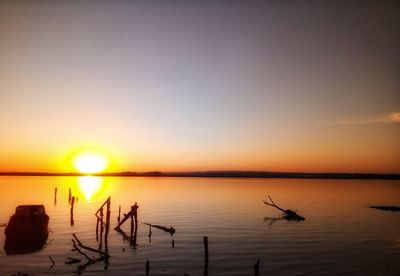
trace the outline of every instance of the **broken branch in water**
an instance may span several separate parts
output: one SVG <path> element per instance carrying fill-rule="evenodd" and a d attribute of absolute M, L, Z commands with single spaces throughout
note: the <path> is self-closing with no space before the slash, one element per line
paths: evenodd
<path fill-rule="evenodd" d="M 73 247 L 73 251 L 77 251 L 87 259 L 86 263 L 82 265 L 79 265 L 77 269 L 79 273 L 83 272 L 86 267 L 97 262 L 105 260 L 107 263 L 107 261 L 110 256 L 105 252 L 83 245 L 81 241 L 79 240 L 75 234 L 73 234 L 73 240 L 72 238 Z M 81 250 L 83 249 L 101 254 L 99 258 L 94 258 L 89 257 L 86 253 Z M 71 264 L 79 262 L 81 262 L 81 260 L 73 258 L 67 258 L 66 264 Z"/>
<path fill-rule="evenodd" d="M 73 248 L 86 258 L 89 260 L 87 261 L 92 261 L 92 258 L 91 258 L 80 249 L 76 244 L 75 240 L 72 239 L 73 244 Z"/>
<path fill-rule="evenodd" d="M 65 264 L 69 264 L 68 265 L 81 262 L 81 260 L 79 259 L 68 257 L 67 256 L 67 261 L 66 259 Z"/>
<path fill-rule="evenodd" d="M 49 270 L 54 267 L 55 263 L 56 264 L 52 257 L 49 255 L 49 258 L 52 263 L 52 264 L 49 268 Z"/>
<path fill-rule="evenodd" d="M 301 221 L 306 219 L 304 217 L 297 214 L 296 212 L 289 209 L 286 210 L 282 208 L 275 204 L 271 197 L 268 195 L 270 202 L 263 200 L 263 201 L 266 205 L 271 206 L 276 208 L 284 213 L 282 217 L 287 220 L 290 220 Z"/>
<path fill-rule="evenodd" d="M 110 257 L 109 255 L 104 252 L 100 250 L 95 249 L 87 246 L 83 245 L 81 242 L 73 232 L 73 237 L 74 237 L 76 241 L 78 246 L 84 249 L 95 252 L 99 254 L 100 254 L 101 257 Z"/>
<path fill-rule="evenodd" d="M 400 207 L 396 206 L 369 206 L 367 207 L 372 208 L 380 210 L 389 211 L 398 212 L 400 211 Z"/>
<path fill-rule="evenodd" d="M 171 226 L 170 228 L 163 226 L 157 225 L 146 223 L 143 224 L 148 225 L 150 226 L 164 231 L 171 234 L 171 236 L 177 231 Z"/>

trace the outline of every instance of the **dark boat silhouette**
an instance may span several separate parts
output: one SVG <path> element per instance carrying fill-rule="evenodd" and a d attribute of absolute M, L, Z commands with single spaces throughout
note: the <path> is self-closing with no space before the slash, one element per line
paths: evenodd
<path fill-rule="evenodd" d="M 43 205 L 21 205 L 16 207 L 15 214 L 11 216 L 10 220 L 5 229 L 6 238 L 4 248 L 8 255 L 32 253 L 41 249 L 46 241 L 48 236 L 48 228 L 49 216 L 45 213 L 45 209 Z"/>

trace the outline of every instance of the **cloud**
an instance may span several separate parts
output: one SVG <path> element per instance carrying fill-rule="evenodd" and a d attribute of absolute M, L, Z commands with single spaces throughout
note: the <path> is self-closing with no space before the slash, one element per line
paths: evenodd
<path fill-rule="evenodd" d="M 341 120 L 334 122 L 326 123 L 324 124 L 331 125 L 357 125 L 378 124 L 400 124 L 400 112 L 392 112 L 390 113 L 377 115 L 375 116 L 360 118 L 353 118 Z"/>

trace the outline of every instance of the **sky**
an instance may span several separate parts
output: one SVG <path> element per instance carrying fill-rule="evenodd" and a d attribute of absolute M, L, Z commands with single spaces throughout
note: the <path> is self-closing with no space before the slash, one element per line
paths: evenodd
<path fill-rule="evenodd" d="M 81 151 L 89 150 L 107 155 L 110 160 L 109 171 L 144 171 L 243 170 L 324 172 L 400 172 L 400 8 L 398 1 L 105 1 L 0 1 L 0 171 L 40 171 L 63 172 L 71 170 L 70 159 Z"/>

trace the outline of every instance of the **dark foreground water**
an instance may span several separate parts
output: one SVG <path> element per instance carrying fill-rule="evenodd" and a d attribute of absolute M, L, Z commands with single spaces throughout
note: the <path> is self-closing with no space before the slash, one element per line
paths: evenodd
<path fill-rule="evenodd" d="M 72 275 L 77 273 L 80 264 L 66 265 L 65 258 L 72 257 L 82 259 L 81 265 L 85 263 L 84 258 L 72 249 L 72 233 L 76 233 L 82 242 L 93 247 L 99 246 L 95 239 L 96 221 L 94 213 L 107 197 L 111 195 L 111 221 L 112 229 L 116 224 L 119 204 L 125 214 L 133 203 L 138 202 L 139 231 L 135 250 L 119 232 L 111 230 L 108 239 L 110 258 L 107 270 L 104 261 L 87 266 L 82 273 L 86 275 L 145 275 L 146 259 L 150 260 L 150 275 L 204 275 L 204 257 L 203 236 L 209 236 L 209 275 L 254 275 L 253 265 L 260 259 L 260 275 L 400 275 L 400 213 L 388 212 L 367 208 L 366 205 L 400 205 L 400 181 L 366 180 L 239 179 L 199 178 L 143 178 L 49 177 L 0 177 L 0 224 L 7 223 L 16 206 L 22 204 L 44 204 L 50 218 L 49 225 L 51 231 L 44 249 L 31 254 L 7 256 L 3 248 L 5 238 L 4 227 L 0 228 L 0 275 L 9 275 L 20 272 L 36 275 Z M 279 211 L 261 203 L 268 193 L 282 207 L 296 210 L 307 219 L 299 223 L 270 219 L 281 215 Z M 149 227 L 144 222 L 176 228 L 175 236 L 153 228 L 150 244 L 148 234 Z M 74 214 L 74 226 L 70 225 L 70 208 L 68 202 L 68 187 L 78 199 Z M 58 188 L 57 204 L 54 201 L 54 187 Z M 130 221 L 122 227 L 129 235 Z M 56 263 L 51 269 L 50 255 Z M 172 239 L 176 245 L 172 249 Z"/>

